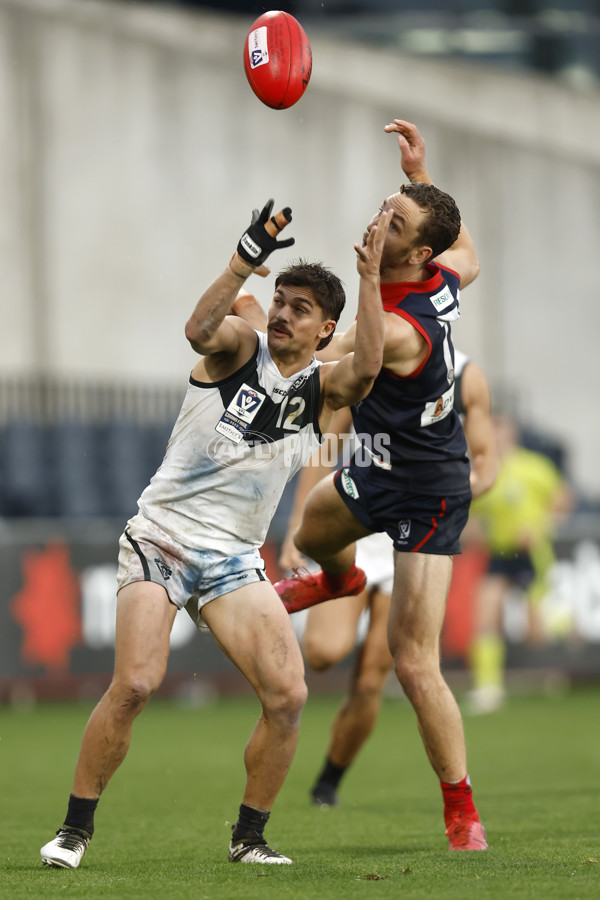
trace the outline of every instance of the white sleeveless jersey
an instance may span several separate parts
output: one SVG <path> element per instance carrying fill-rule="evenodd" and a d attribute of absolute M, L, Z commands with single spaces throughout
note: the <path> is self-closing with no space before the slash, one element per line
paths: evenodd
<path fill-rule="evenodd" d="M 239 370 L 227 378 L 215 383 L 201 383 L 190 377 L 187 393 L 170 437 L 163 462 L 138 501 L 140 512 L 184 546 L 231 556 L 261 547 L 287 481 L 308 461 L 322 439 L 318 423 L 320 395 L 319 362 L 313 358 L 309 366 L 287 378 L 282 376 L 269 353 L 266 334 L 258 333 L 258 344 L 252 358 Z"/>

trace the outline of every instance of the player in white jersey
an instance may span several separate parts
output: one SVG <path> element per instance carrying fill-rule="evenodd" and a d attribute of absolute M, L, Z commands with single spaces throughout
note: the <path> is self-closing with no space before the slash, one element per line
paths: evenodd
<path fill-rule="evenodd" d="M 78 866 L 94 831 L 94 812 L 100 795 L 127 753 L 133 723 L 163 679 L 169 652 L 169 635 L 177 612 L 184 607 L 209 626 L 218 644 L 249 681 L 261 702 L 262 712 L 245 750 L 246 787 L 229 849 L 229 861 L 287 864 L 292 860 L 268 848 L 262 831 L 294 755 L 306 690 L 301 653 L 288 616 L 272 585 L 268 582 L 258 550 L 286 481 L 308 458 L 335 410 L 366 396 L 381 366 L 383 338 L 379 264 L 391 216 L 385 216 L 365 246 L 355 243 L 360 279 L 356 349 L 337 363 L 317 364 L 313 354 L 330 340 L 345 301 L 340 280 L 321 265 L 300 262 L 278 274 L 265 337 L 230 312 L 241 286 L 252 273 L 269 274 L 263 263 L 273 250 L 293 244 L 275 238 L 292 217 L 289 208 L 272 217 L 272 199 L 254 216 L 225 271 L 205 290 L 186 325 L 186 337 L 201 357 L 193 369 L 185 401 L 171 436 L 163 463 L 139 501 L 139 512 L 128 524 L 120 542 L 115 662 L 111 685 L 94 710 L 85 729 L 65 821 L 54 838 L 40 849 L 44 864 L 71 869 Z M 364 588 L 364 576 L 357 572 L 356 590 Z"/>

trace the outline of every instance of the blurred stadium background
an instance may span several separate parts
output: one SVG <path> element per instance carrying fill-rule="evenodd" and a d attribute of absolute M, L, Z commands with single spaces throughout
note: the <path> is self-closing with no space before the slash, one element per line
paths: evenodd
<path fill-rule="evenodd" d="M 515 678 L 543 683 L 600 679 L 600 497 L 598 375 L 599 294 L 591 273 L 600 239 L 600 4 L 591 0 L 328 0 L 277 4 L 301 19 L 313 46 L 314 66 L 310 88 L 295 108 L 277 112 L 261 106 L 244 79 L 241 50 L 248 27 L 268 6 L 252 2 L 119 2 L 115 0 L 0 0 L 0 186 L 0 257 L 2 268 L 0 351 L 0 555 L 3 570 L 0 639 L 0 702 L 95 695 L 106 685 L 112 665 L 114 593 L 118 537 L 143 487 L 159 463 L 194 360 L 182 330 L 199 292 L 227 261 L 253 207 L 271 197 L 294 210 L 295 254 L 326 262 L 345 279 L 350 301 L 342 325 L 353 319 L 355 279 L 353 246 L 382 198 L 403 180 L 396 145 L 382 129 L 396 115 L 416 122 L 427 140 L 428 166 L 435 181 L 455 196 L 481 255 L 481 276 L 463 296 L 463 317 L 454 330 L 455 343 L 486 369 L 495 394 L 520 419 L 528 445 L 547 452 L 565 471 L 576 493 L 576 507 L 557 537 L 558 559 L 546 605 L 547 643 L 532 651 L 516 618 L 511 621 L 508 662 Z M 173 652 L 164 691 L 195 695 L 244 689 L 243 682 L 211 642 L 180 616 L 173 634 Z M 460 678 L 469 628 L 469 584 L 450 611 L 444 649 L 448 668 Z M 278 576 L 277 551 L 290 507 L 287 493 L 272 527 L 264 555 L 272 578 Z M 252 286 L 261 300 L 268 301 L 271 282 Z M 335 686 L 335 676 L 311 686 Z"/>

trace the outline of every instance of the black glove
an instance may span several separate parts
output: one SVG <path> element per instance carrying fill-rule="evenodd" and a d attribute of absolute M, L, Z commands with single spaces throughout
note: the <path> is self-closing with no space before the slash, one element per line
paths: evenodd
<path fill-rule="evenodd" d="M 278 241 L 275 236 L 284 226 L 292 220 L 291 210 L 288 206 L 275 216 L 271 216 L 274 200 L 270 199 L 259 214 L 258 208 L 253 210 L 251 224 L 241 238 L 237 246 L 237 252 L 241 258 L 254 267 L 261 265 L 273 250 L 288 247 L 295 243 L 294 238 Z"/>

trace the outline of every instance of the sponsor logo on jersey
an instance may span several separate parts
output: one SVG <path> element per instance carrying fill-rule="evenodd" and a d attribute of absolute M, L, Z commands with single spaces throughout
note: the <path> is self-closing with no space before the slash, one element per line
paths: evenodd
<path fill-rule="evenodd" d="M 450 413 L 453 408 L 454 400 L 454 381 L 449 389 L 437 399 L 427 403 L 421 415 L 421 427 L 427 427 L 443 419 Z"/>
<path fill-rule="evenodd" d="M 342 469 L 341 477 L 343 490 L 350 498 L 356 500 L 360 496 L 355 482 L 349 474 L 347 469 Z"/>
<path fill-rule="evenodd" d="M 399 534 L 398 543 L 407 544 L 410 533 L 411 527 L 411 520 L 401 520 L 398 524 Z"/>
<path fill-rule="evenodd" d="M 292 385 L 290 390 L 295 391 L 299 390 L 305 383 L 308 379 L 309 375 L 305 374 L 301 374 Z"/>
<path fill-rule="evenodd" d="M 165 581 L 170 579 L 172 575 L 172 569 L 159 559 L 155 557 L 154 561 L 162 576 Z"/>
<path fill-rule="evenodd" d="M 438 313 L 454 304 L 455 299 L 447 284 L 442 290 L 430 297 L 430 300 Z"/>
<path fill-rule="evenodd" d="M 266 399 L 264 394 L 260 393 L 250 386 L 244 383 L 239 389 L 216 425 L 215 430 L 237 444 L 241 442 L 250 425 Z"/>
<path fill-rule="evenodd" d="M 251 69 L 267 64 L 269 61 L 267 31 L 267 27 L 263 26 L 252 31 L 248 37 L 248 49 Z"/>

